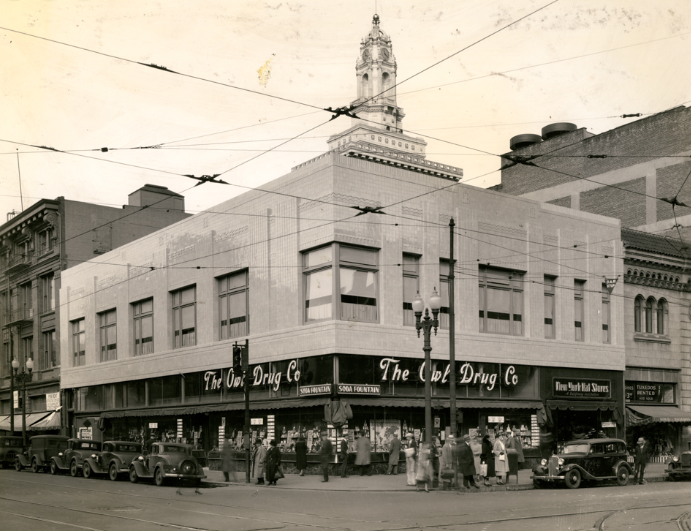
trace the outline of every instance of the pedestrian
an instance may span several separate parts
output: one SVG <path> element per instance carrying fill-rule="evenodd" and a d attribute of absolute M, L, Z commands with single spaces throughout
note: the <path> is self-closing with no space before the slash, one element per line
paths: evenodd
<path fill-rule="evenodd" d="M 417 453 L 417 445 L 414 439 L 414 434 L 410 432 L 406 434 L 407 446 L 405 450 L 406 460 L 407 486 L 416 486 L 416 476 L 415 472 Z"/>
<path fill-rule="evenodd" d="M 511 437 L 510 444 L 507 444 L 507 448 L 514 449 L 517 453 L 517 461 L 519 470 L 523 468 L 523 464 L 525 461 L 525 459 L 521 439 L 520 432 L 513 431 Z"/>
<path fill-rule="evenodd" d="M 371 457 L 370 452 L 371 448 L 370 439 L 361 433 L 359 438 L 357 439 L 356 458 L 355 465 L 359 467 L 359 475 L 363 476 L 366 472 L 369 477 L 371 473 L 370 465 L 371 461 Z"/>
<path fill-rule="evenodd" d="M 298 440 L 295 446 L 296 460 L 296 467 L 299 472 L 299 476 L 304 476 L 305 469 L 307 468 L 307 445 L 304 436 L 301 435 Z"/>
<path fill-rule="evenodd" d="M 339 459 L 341 463 L 341 471 L 340 478 L 347 478 L 347 472 L 348 450 L 348 442 L 345 437 L 340 441 L 340 446 Z"/>
<path fill-rule="evenodd" d="M 470 440 L 470 446 L 473 454 L 474 462 L 476 473 L 476 483 L 481 481 L 482 477 L 481 472 L 481 463 L 482 445 L 480 441 L 478 441 L 477 435 L 473 435 Z"/>
<path fill-rule="evenodd" d="M 650 443 L 646 441 L 643 437 L 639 437 L 634 452 L 634 474 L 633 483 L 641 485 L 648 483 L 644 479 L 645 468 L 650 454 Z"/>
<path fill-rule="evenodd" d="M 226 439 L 222 449 L 222 469 L 224 476 L 225 482 L 230 482 L 229 473 L 234 471 L 234 466 L 232 458 L 233 457 L 232 448 L 232 443 L 230 439 Z"/>
<path fill-rule="evenodd" d="M 463 477 L 463 485 L 467 488 L 480 488 L 475 484 L 474 476 L 476 472 L 473 453 L 470 444 L 470 436 L 466 434 L 463 437 L 462 441 L 458 446 L 457 454 L 458 456 L 458 466 L 459 472 Z"/>
<path fill-rule="evenodd" d="M 262 443 L 262 438 L 257 438 L 254 443 L 254 448 L 252 458 L 252 478 L 257 480 L 256 484 L 261 485 L 265 484 L 264 479 L 266 467 L 266 461 L 267 449 Z"/>
<path fill-rule="evenodd" d="M 391 476 L 392 472 L 394 476 L 398 474 L 398 465 L 400 453 L 401 446 L 401 442 L 396 433 L 395 432 L 390 444 L 389 458 L 389 462 L 387 474 Z"/>
<path fill-rule="evenodd" d="M 485 486 L 491 486 L 490 479 L 495 476 L 495 472 L 493 451 L 493 447 L 489 435 L 485 435 L 482 440 L 481 467 L 481 472 L 484 478 L 484 482 Z"/>
<path fill-rule="evenodd" d="M 440 471 L 439 475 L 443 490 L 447 490 L 451 486 L 455 486 L 455 478 L 454 461 L 456 454 L 455 447 L 455 439 L 452 433 L 446 439 L 444 446 L 442 447 L 440 459 Z"/>
<path fill-rule="evenodd" d="M 420 491 L 421 485 L 424 485 L 425 492 L 429 492 L 429 483 L 432 477 L 431 452 L 432 451 L 430 443 L 424 442 L 420 444 L 418 454 L 416 476 L 416 490 Z"/>
<path fill-rule="evenodd" d="M 504 432 L 500 432 L 498 437 L 495 441 L 493 449 L 494 457 L 495 472 L 498 478 L 497 485 L 505 485 L 504 476 L 506 476 L 506 481 L 508 481 L 508 471 L 509 471 L 505 445 L 506 441 L 506 436 Z"/>
<path fill-rule="evenodd" d="M 326 431 L 322 435 L 322 443 L 320 451 L 321 465 L 322 472 L 323 476 L 322 482 L 328 482 L 329 478 L 329 467 L 331 456 L 333 452 L 332 442 L 329 440 Z"/>
<path fill-rule="evenodd" d="M 282 477 L 283 477 L 280 467 L 281 463 L 281 454 L 276 442 L 273 438 L 269 443 L 270 447 L 266 453 L 266 478 L 268 482 L 268 485 L 276 485 L 276 481 Z"/>
<path fill-rule="evenodd" d="M 433 443 L 431 449 L 431 453 L 432 473 L 432 486 L 434 487 L 438 486 L 438 481 L 440 470 L 441 444 L 439 437 L 435 436 L 433 439 Z"/>

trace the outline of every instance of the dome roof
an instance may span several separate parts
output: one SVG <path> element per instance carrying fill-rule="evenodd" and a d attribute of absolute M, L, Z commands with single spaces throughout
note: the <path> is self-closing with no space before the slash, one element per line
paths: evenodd
<path fill-rule="evenodd" d="M 381 40 L 386 42 L 390 42 L 390 38 L 388 34 L 381 30 L 379 26 L 380 21 L 379 16 L 375 14 L 372 21 L 372 29 L 368 33 L 363 39 L 363 43 L 372 40 Z"/>

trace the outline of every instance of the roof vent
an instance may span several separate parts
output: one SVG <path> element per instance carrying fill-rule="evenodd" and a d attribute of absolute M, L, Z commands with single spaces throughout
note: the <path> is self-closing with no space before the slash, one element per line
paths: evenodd
<path fill-rule="evenodd" d="M 513 150 L 529 146 L 538 143 L 542 142 L 542 138 L 540 135 L 530 134 L 523 134 L 514 136 L 510 140 L 510 149 Z"/>
<path fill-rule="evenodd" d="M 576 130 L 577 128 L 576 124 L 564 122 L 560 123 L 554 123 L 549 125 L 542 128 L 542 139 L 545 140 Z"/>

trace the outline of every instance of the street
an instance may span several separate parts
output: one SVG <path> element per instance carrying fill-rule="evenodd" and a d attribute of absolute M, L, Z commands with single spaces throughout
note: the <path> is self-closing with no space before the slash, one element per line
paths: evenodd
<path fill-rule="evenodd" d="M 192 488 L 183 488 L 183 496 L 177 495 L 174 486 L 159 487 L 149 484 L 132 484 L 127 481 L 112 482 L 106 479 L 90 479 L 0 470 L 0 510 L 2 529 L 34 531 L 72 529 L 108 531 L 126 528 L 131 531 L 167 528 L 197 530 L 233 530 L 244 531 L 322 529 L 376 531 L 430 529 L 474 531 L 534 530 L 541 531 L 616 530 L 691 530 L 691 482 L 664 482 L 628 487 L 604 486 L 568 490 L 564 488 L 545 490 L 467 493 L 437 491 L 429 493 L 410 491 L 390 492 L 283 489 L 279 487 L 232 486 L 202 489 L 202 495 L 196 495 Z M 348 480 L 342 480 L 347 489 Z"/>

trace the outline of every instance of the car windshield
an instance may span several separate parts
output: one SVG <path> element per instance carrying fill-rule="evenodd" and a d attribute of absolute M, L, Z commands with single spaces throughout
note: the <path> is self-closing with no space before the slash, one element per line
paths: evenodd
<path fill-rule="evenodd" d="M 141 452 L 141 446 L 137 444 L 121 444 L 116 446 L 116 451 L 121 452 Z"/>
<path fill-rule="evenodd" d="M 1 445 L 7 447 L 13 447 L 22 446 L 22 440 L 19 438 L 6 438 L 2 439 Z"/>
<path fill-rule="evenodd" d="M 189 453 L 189 451 L 187 447 L 178 446 L 174 445 L 167 445 L 161 447 L 161 452 L 172 453 Z"/>
<path fill-rule="evenodd" d="M 100 450 L 100 443 L 92 442 L 81 442 L 79 448 L 83 449 L 87 449 Z"/>
<path fill-rule="evenodd" d="M 589 445 L 587 444 L 570 444 L 565 446 L 563 452 L 564 454 L 583 453 L 588 453 L 589 449 Z"/>

